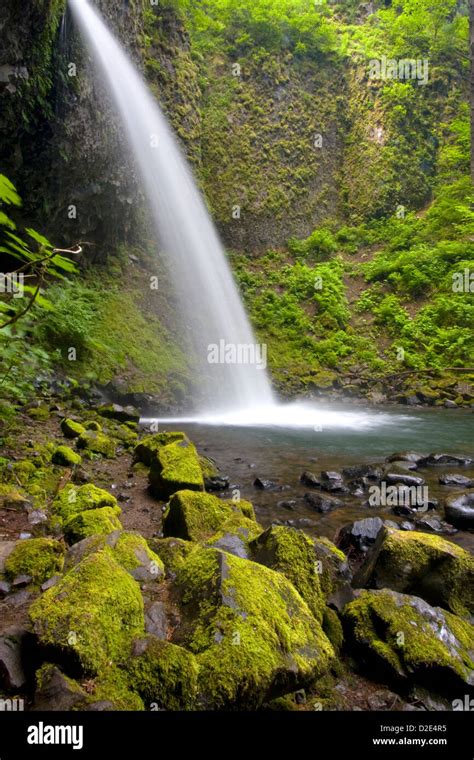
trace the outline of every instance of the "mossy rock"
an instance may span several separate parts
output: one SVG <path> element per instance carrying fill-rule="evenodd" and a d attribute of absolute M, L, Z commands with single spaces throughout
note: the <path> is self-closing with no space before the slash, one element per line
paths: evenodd
<path fill-rule="evenodd" d="M 139 422 L 140 418 L 140 412 L 134 407 L 130 405 L 124 407 L 118 404 L 113 403 L 109 404 L 105 404 L 99 407 L 97 411 L 101 416 L 123 422 L 130 421 Z"/>
<path fill-rule="evenodd" d="M 266 700 L 306 686 L 327 670 L 334 655 L 333 648 L 307 605 L 285 576 L 261 565 L 214 549 L 202 549 L 192 553 L 177 576 L 176 587 L 181 592 L 183 618 L 175 634 L 177 642 L 196 655 L 199 667 L 198 686 L 200 707 L 215 709 L 235 707 L 257 708 Z"/>
<path fill-rule="evenodd" d="M 79 437 L 77 441 L 77 447 L 93 454 L 99 454 L 107 458 L 113 458 L 115 455 L 115 444 L 113 440 L 100 431 L 94 430 L 85 430 Z"/>
<path fill-rule="evenodd" d="M 164 432 L 162 433 L 158 433 L 147 436 L 136 446 L 134 453 L 134 461 L 142 463 L 149 467 L 154 456 L 160 448 L 171 443 L 181 441 L 188 440 L 185 434 L 181 432 Z"/>
<path fill-rule="evenodd" d="M 74 515 L 67 520 L 64 525 L 64 533 L 68 543 L 73 544 L 87 537 L 97 535 L 105 535 L 122 528 L 119 518 L 122 510 L 118 507 L 102 507 L 100 508 L 87 510 Z"/>
<path fill-rule="evenodd" d="M 332 608 L 325 606 L 323 614 L 322 627 L 324 632 L 337 653 L 342 647 L 344 639 L 343 627 L 337 614 Z"/>
<path fill-rule="evenodd" d="M 125 569 L 137 580 L 160 580 L 164 578 L 165 568 L 162 560 L 149 546 L 145 538 L 137 532 L 127 531 L 115 531 L 106 537 L 106 543 L 113 551 L 114 556 L 117 562 Z"/>
<path fill-rule="evenodd" d="M 177 491 L 185 489 L 196 491 L 204 491 L 204 482 L 198 455 L 194 445 L 186 440 L 171 443 L 158 449 L 152 459 L 149 476 L 150 491 L 157 499 L 167 499 Z"/>
<path fill-rule="evenodd" d="M 183 490 L 173 494 L 163 520 L 163 533 L 165 537 L 175 537 L 197 542 L 216 541 L 225 533 L 240 534 L 245 541 L 258 534 L 261 529 L 257 523 L 243 514 L 240 507 L 240 502 L 224 501 L 211 494 L 187 490 Z"/>
<path fill-rule="evenodd" d="M 325 599 L 321 588 L 313 541 L 300 530 L 293 528 L 281 526 L 272 526 L 250 543 L 251 556 L 253 560 L 284 574 L 297 590 L 305 601 L 318 621 L 322 621 L 325 604 Z"/>
<path fill-rule="evenodd" d="M 87 703 L 88 697 L 87 693 L 76 680 L 66 675 L 53 663 L 46 662 L 35 673 L 36 688 L 34 698 L 34 710 L 57 710 L 66 711 L 83 709 Z"/>
<path fill-rule="evenodd" d="M 134 446 L 138 439 L 138 433 L 132 430 L 125 424 L 120 424 L 122 425 L 117 426 L 113 433 L 116 439 L 129 447 Z"/>
<path fill-rule="evenodd" d="M 102 428 L 98 421 L 94 420 L 89 420 L 84 423 L 84 428 L 88 430 L 91 430 L 101 432 Z"/>
<path fill-rule="evenodd" d="M 474 559 L 469 552 L 440 536 L 412 531 L 400 531 L 390 530 L 382 546 L 375 565 L 369 585 L 376 588 L 387 588 L 421 597 L 431 604 L 442 607 L 460 616 L 468 616 L 474 614 Z"/>
<path fill-rule="evenodd" d="M 72 467 L 80 465 L 82 462 L 82 457 L 78 453 L 74 451 L 69 447 L 64 445 L 59 445 L 54 451 L 52 455 L 52 463 L 55 464 L 68 467 Z"/>
<path fill-rule="evenodd" d="M 196 657 L 185 649 L 168 641 L 161 640 L 151 635 L 147 636 L 134 642 L 132 653 L 128 667 L 130 681 L 141 696 L 148 709 L 155 704 L 159 709 L 172 710 L 188 710 L 193 708 L 196 702 L 198 687 L 198 666 Z"/>
<path fill-rule="evenodd" d="M 75 421 L 68 418 L 64 418 L 61 423 L 61 430 L 64 436 L 71 439 L 77 438 L 85 432 L 85 427 L 81 424 Z"/>
<path fill-rule="evenodd" d="M 16 487 L 8 484 L 0 484 L 0 508 L 5 509 L 5 508 L 18 510 L 22 510 L 27 503 L 28 505 L 28 500 L 23 491 Z"/>
<path fill-rule="evenodd" d="M 219 472 L 214 462 L 210 459 L 204 456 L 199 455 L 199 460 L 203 476 L 205 479 L 217 477 Z"/>
<path fill-rule="evenodd" d="M 118 507 L 116 498 L 104 490 L 92 484 L 86 484 L 79 487 L 69 483 L 65 488 L 61 490 L 53 502 L 52 509 L 53 516 L 61 522 L 69 519 L 74 515 L 84 511 L 106 507 Z"/>
<path fill-rule="evenodd" d="M 350 581 L 351 574 L 346 555 L 332 542 L 325 537 L 317 537 L 313 541 L 316 560 L 321 564 L 317 567 L 321 570 L 320 575 L 320 583 L 323 594 L 328 597 Z"/>
<path fill-rule="evenodd" d="M 432 607 L 422 599 L 386 589 L 379 591 L 362 591 L 357 598 L 343 609 L 343 621 L 345 632 L 357 661 L 371 677 L 398 682 L 410 681 L 445 692 L 456 693 L 474 684 L 474 627 L 459 617 L 437 607 Z"/>
<path fill-rule="evenodd" d="M 66 574 L 56 585 L 49 589 L 31 605 L 29 612 L 34 631 L 42 645 L 53 647 L 60 654 L 80 663 L 85 673 L 95 674 L 104 673 L 111 662 L 121 662 L 129 657 L 132 640 L 144 635 L 144 610 L 142 597 L 138 583 L 119 565 L 110 549 L 106 548 L 86 557 Z"/>
<path fill-rule="evenodd" d="M 170 537 L 169 538 L 151 539 L 148 542 L 153 552 L 159 556 L 164 564 L 166 574 L 170 577 L 175 577 L 177 572 L 183 567 L 190 554 L 197 549 L 196 545 L 189 541 L 180 538 Z"/>
<path fill-rule="evenodd" d="M 50 413 L 48 407 L 44 406 L 39 406 L 37 407 L 33 407 L 27 410 L 27 414 L 33 419 L 39 421 L 45 421 L 49 419 Z"/>
<path fill-rule="evenodd" d="M 5 575 L 11 580 L 20 575 L 30 576 L 34 584 L 41 584 L 49 578 L 62 571 L 64 560 L 64 548 L 60 542 L 47 538 L 33 538 L 17 542 L 16 546 L 8 556 L 5 563 Z"/>
<path fill-rule="evenodd" d="M 87 704 L 91 706 L 98 703 L 109 703 L 107 711 L 145 711 L 145 706 L 139 694 L 135 690 L 135 684 L 131 682 L 129 677 L 125 670 L 111 665 L 100 678 L 94 680 L 93 687 L 87 698 Z"/>

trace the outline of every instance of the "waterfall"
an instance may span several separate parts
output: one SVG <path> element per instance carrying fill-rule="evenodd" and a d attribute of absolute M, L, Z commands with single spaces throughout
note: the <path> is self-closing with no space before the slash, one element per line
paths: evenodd
<path fill-rule="evenodd" d="M 163 113 L 143 78 L 101 16 L 86 0 L 69 0 L 69 4 L 95 65 L 111 96 L 111 100 L 127 139 L 155 225 L 157 237 L 169 267 L 184 326 L 188 332 L 196 360 L 196 375 L 200 393 L 198 413 L 237 411 L 273 406 L 273 396 L 266 369 L 266 346 L 257 344 L 234 280 L 223 248 L 190 169 Z"/>

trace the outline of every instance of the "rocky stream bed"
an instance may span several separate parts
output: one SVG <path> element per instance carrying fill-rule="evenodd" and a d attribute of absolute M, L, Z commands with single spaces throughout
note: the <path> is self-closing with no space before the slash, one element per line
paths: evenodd
<path fill-rule="evenodd" d="M 248 487 L 240 488 L 239 471 L 224 471 L 181 430 L 144 430 L 137 409 L 57 398 L 21 409 L 15 418 L 3 422 L 0 467 L 0 696 L 3 704 L 20 699 L 28 710 L 453 710 L 472 694 L 474 683 L 474 561 L 470 548 L 474 520 L 473 461 L 466 454 L 399 452 L 370 463 L 349 464 L 339 470 L 322 469 L 317 459 L 297 475 L 293 490 L 256 469 L 251 472 L 254 500 Z M 428 482 L 429 498 L 416 500 Z M 373 499 L 378 493 L 383 503 L 374 508 Z M 303 505 L 308 516 L 302 518 L 297 505 Z"/>

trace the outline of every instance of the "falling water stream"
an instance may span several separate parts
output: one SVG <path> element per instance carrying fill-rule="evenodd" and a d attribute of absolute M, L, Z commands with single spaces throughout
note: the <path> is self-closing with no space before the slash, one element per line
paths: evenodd
<path fill-rule="evenodd" d="M 108 90 L 120 124 L 127 139 L 155 224 L 156 232 L 171 273 L 184 324 L 189 332 L 197 360 L 201 391 L 194 414 L 187 417 L 187 421 L 208 424 L 295 428 L 368 430 L 393 425 L 404 417 L 355 408 L 350 410 L 323 409 L 309 403 L 279 403 L 275 400 L 265 366 L 265 357 L 256 341 L 219 238 L 191 172 L 163 113 L 144 80 L 97 10 L 86 0 L 69 0 L 69 4 L 98 71 Z M 161 420 L 170 423 L 177 420 Z"/>

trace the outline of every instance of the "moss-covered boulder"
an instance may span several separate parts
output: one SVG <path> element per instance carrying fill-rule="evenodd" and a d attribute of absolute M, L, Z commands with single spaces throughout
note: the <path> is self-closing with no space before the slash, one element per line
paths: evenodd
<path fill-rule="evenodd" d="M 238 536 L 243 543 L 260 533 L 261 529 L 255 520 L 245 516 L 242 511 L 240 502 L 224 501 L 213 495 L 189 490 L 183 490 L 173 494 L 163 521 L 163 532 L 165 537 L 177 537 L 189 541 L 216 543 L 225 540 L 226 535 Z M 246 509 L 248 515 L 250 510 Z"/>
<path fill-rule="evenodd" d="M 282 526 L 271 526 L 250 543 L 251 557 L 257 562 L 282 573 L 288 578 L 306 602 L 317 619 L 321 622 L 325 605 L 325 599 L 321 589 L 319 567 L 316 561 L 313 541 L 300 530 Z"/>
<path fill-rule="evenodd" d="M 165 570 L 162 559 L 156 553 L 152 551 L 144 537 L 137 532 L 127 531 L 115 531 L 106 537 L 105 543 L 113 550 L 114 556 L 117 562 L 132 575 L 135 579 L 140 581 L 155 580 L 160 580 L 164 578 Z"/>
<path fill-rule="evenodd" d="M 196 655 L 199 668 L 198 679 L 199 703 L 201 707 L 214 708 L 243 707 L 250 709 L 260 706 L 265 699 L 305 687 L 326 671 L 334 654 L 332 646 L 304 601 L 284 575 L 256 563 L 213 549 L 203 549 L 192 553 L 177 577 L 176 586 L 181 593 L 183 617 L 173 639 Z"/>
<path fill-rule="evenodd" d="M 390 530 L 378 555 L 369 585 L 375 588 L 387 588 L 421 597 L 431 604 L 442 607 L 458 615 L 465 616 L 474 613 L 474 558 L 464 549 L 440 536 L 412 531 L 400 531 Z"/>
<path fill-rule="evenodd" d="M 64 436 L 71 439 L 77 438 L 85 432 L 85 427 L 81 424 L 69 418 L 64 418 L 61 423 L 61 430 Z"/>
<path fill-rule="evenodd" d="M 120 565 L 113 556 L 112 550 L 107 548 L 86 557 L 74 567 L 54 586 L 41 595 L 31 606 L 29 612 L 34 631 L 42 645 L 52 647 L 57 653 L 81 665 L 85 672 L 93 674 L 103 673 L 111 662 L 125 661 L 129 657 L 132 640 L 144 635 L 144 610 L 142 597 L 138 583 Z"/>
<path fill-rule="evenodd" d="M 60 445 L 53 451 L 51 462 L 55 464 L 68 467 L 72 467 L 80 465 L 82 463 L 82 459 L 80 455 L 69 447 L 64 445 Z"/>
<path fill-rule="evenodd" d="M 183 710 L 192 709 L 196 702 L 198 687 L 198 664 L 195 656 L 182 647 L 148 634 L 147 636 L 134 642 L 132 653 L 128 667 L 130 681 L 143 699 L 148 709 L 153 705 L 154 709 L 177 710 Z"/>
<path fill-rule="evenodd" d="M 44 663 L 35 673 L 36 687 L 34 698 L 34 711 L 60 711 L 100 709 L 102 711 L 117 711 L 124 710 L 137 711 L 144 710 L 144 705 L 138 694 L 132 691 L 128 682 L 126 672 L 112 665 L 98 678 L 90 679 L 87 684 L 87 690 L 80 685 L 78 681 L 66 675 L 55 665 L 51 663 Z"/>
<path fill-rule="evenodd" d="M 346 606 L 343 612 L 343 620 L 346 636 L 360 666 L 374 677 L 384 680 L 412 682 L 453 693 L 474 685 L 474 627 L 457 616 L 436 607 L 432 607 L 422 599 L 385 589 L 381 591 L 362 591 L 357 598 Z"/>
<path fill-rule="evenodd" d="M 314 549 L 319 573 L 320 573 L 320 583 L 324 596 L 329 597 L 335 593 L 342 587 L 347 585 L 351 578 L 351 573 L 346 556 L 335 544 L 325 537 L 318 537 L 313 540 Z"/>
<path fill-rule="evenodd" d="M 149 476 L 150 491 L 158 499 L 167 499 L 177 491 L 184 489 L 196 491 L 204 491 L 204 482 L 198 455 L 194 445 L 186 440 L 171 443 L 158 449 L 152 459 Z"/>
<path fill-rule="evenodd" d="M 104 507 L 118 507 L 116 498 L 103 489 L 91 484 L 86 484 L 81 486 L 77 486 L 73 484 L 68 484 L 65 488 L 61 490 L 53 502 L 51 511 L 54 518 L 60 522 L 65 521 L 77 514 L 86 510 L 96 509 Z"/>
<path fill-rule="evenodd" d="M 343 628 L 338 615 L 334 610 L 326 606 L 323 613 L 322 628 L 327 637 L 336 651 L 338 651 L 342 648 L 344 637 Z"/>
<path fill-rule="evenodd" d="M 68 543 L 73 544 L 87 537 L 97 535 L 105 535 L 122 528 L 119 518 L 122 510 L 118 507 L 102 507 L 100 508 L 87 510 L 78 513 L 69 518 L 64 524 L 64 534 Z"/>
<path fill-rule="evenodd" d="M 158 555 L 164 564 L 166 575 L 169 577 L 175 577 L 177 572 L 183 567 L 190 554 L 197 549 L 196 545 L 187 540 L 173 537 L 157 539 L 153 538 L 149 540 L 149 544 L 154 553 Z"/>
<path fill-rule="evenodd" d="M 30 576 L 33 583 L 40 584 L 54 575 L 61 572 L 64 562 L 64 547 L 60 542 L 47 538 L 33 538 L 17 542 L 13 550 L 8 556 L 5 562 L 5 575 L 12 580 L 16 577 L 22 575 Z"/>
<path fill-rule="evenodd" d="M 101 405 L 97 410 L 100 415 L 107 418 L 117 420 L 121 422 L 125 422 L 130 421 L 135 422 L 139 422 L 140 418 L 140 413 L 138 409 L 130 405 L 124 407 L 115 403 Z"/>
<path fill-rule="evenodd" d="M 113 458 L 116 454 L 114 441 L 102 432 L 95 430 L 85 430 L 79 437 L 77 440 L 77 447 L 80 449 L 85 451 L 90 454 L 99 454 L 107 458 Z"/>
<path fill-rule="evenodd" d="M 141 462 L 149 467 L 154 456 L 160 448 L 171 443 L 181 441 L 188 440 L 184 433 L 180 432 L 163 432 L 147 436 L 135 447 L 134 454 L 134 462 Z"/>

